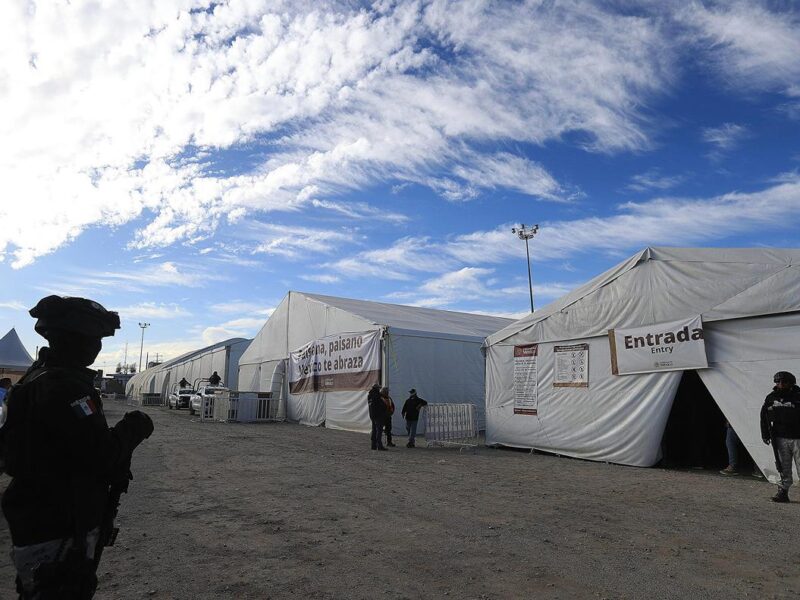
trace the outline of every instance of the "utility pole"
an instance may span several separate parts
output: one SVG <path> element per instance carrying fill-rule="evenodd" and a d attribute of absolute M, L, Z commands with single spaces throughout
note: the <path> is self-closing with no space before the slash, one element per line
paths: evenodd
<path fill-rule="evenodd" d="M 530 259 L 529 246 L 528 240 L 534 237 L 538 231 L 538 224 L 528 228 L 526 228 L 525 224 L 521 224 L 521 228 L 512 228 L 512 233 L 516 234 L 521 239 L 525 241 L 528 273 L 530 300 L 531 312 L 534 313 L 534 303 L 532 285 L 532 279 Z"/>
<path fill-rule="evenodd" d="M 139 367 L 138 372 L 142 372 L 142 362 L 143 346 L 144 332 L 146 328 L 151 325 L 148 323 L 144 323 L 140 322 L 138 324 L 142 331 L 141 334 L 140 357 L 139 358 Z"/>

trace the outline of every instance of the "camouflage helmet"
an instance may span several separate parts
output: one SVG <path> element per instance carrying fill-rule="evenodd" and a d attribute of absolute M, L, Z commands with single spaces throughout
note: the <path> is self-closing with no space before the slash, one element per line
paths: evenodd
<path fill-rule="evenodd" d="M 796 378 L 791 372 L 781 371 L 776 373 L 773 377 L 773 382 L 777 384 L 777 383 L 784 382 L 792 385 L 796 385 Z"/>
<path fill-rule="evenodd" d="M 96 302 L 85 298 L 51 295 L 40 300 L 35 307 L 30 310 L 28 314 L 37 319 L 35 330 L 48 340 L 50 331 L 55 330 L 66 331 L 83 335 L 89 337 L 102 337 L 113 336 L 116 329 L 121 328 L 118 313 L 106 310 L 103 306 Z"/>

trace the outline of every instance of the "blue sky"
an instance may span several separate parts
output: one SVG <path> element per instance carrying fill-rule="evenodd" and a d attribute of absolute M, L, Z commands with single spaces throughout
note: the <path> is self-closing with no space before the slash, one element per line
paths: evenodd
<path fill-rule="evenodd" d="M 14 2 L 0 6 L 0 216 L 1 334 L 14 325 L 31 353 L 40 342 L 25 311 L 46 294 L 82 295 L 121 312 L 124 329 L 106 343 L 97 366 L 113 369 L 129 343 L 128 362 L 138 361 L 139 321 L 148 321 L 144 351 L 168 357 L 232 336 L 253 336 L 288 289 L 440 308 L 521 316 L 529 309 L 524 244 L 509 231 L 520 223 L 541 225 L 531 245 L 536 303 L 540 307 L 647 245 L 797 247 L 800 189 L 800 9 L 791 2 L 458 2 L 443 0 L 369 3 L 275 1 L 97 3 L 84 1 L 42 3 Z"/>

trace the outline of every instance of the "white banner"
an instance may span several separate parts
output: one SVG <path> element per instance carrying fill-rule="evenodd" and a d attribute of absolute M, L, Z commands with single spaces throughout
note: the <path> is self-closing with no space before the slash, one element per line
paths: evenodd
<path fill-rule="evenodd" d="M 554 383 L 553 387 L 588 387 L 589 383 L 589 344 L 583 343 L 564 346 L 554 346 L 553 350 L 555 359 Z"/>
<path fill-rule="evenodd" d="M 514 414 L 537 415 L 538 411 L 538 370 L 537 366 L 538 344 L 516 346 L 514 348 Z"/>
<path fill-rule="evenodd" d="M 375 383 L 380 382 L 380 331 L 369 331 L 336 335 L 312 341 L 296 351 L 290 352 L 289 365 L 289 390 L 293 395 L 319 391 L 350 390 L 368 389 Z"/>
<path fill-rule="evenodd" d="M 700 315 L 686 320 L 655 324 L 637 328 L 608 330 L 611 351 L 612 373 L 618 375 L 704 368 L 708 366 L 704 340 L 704 331 Z"/>

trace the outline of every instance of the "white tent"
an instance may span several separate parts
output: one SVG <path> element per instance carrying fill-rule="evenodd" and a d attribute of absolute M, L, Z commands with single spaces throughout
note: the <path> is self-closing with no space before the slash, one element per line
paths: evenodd
<path fill-rule="evenodd" d="M 12 372 L 15 373 L 24 373 L 32 364 L 33 360 L 21 342 L 15 329 L 13 327 L 7 334 L 0 339 L 0 373 Z"/>
<path fill-rule="evenodd" d="M 696 368 L 701 380 L 759 467 L 773 482 L 777 477 L 772 450 L 760 440 L 759 413 L 764 397 L 772 388 L 772 375 L 778 370 L 800 372 L 800 249 L 727 249 L 647 248 L 552 304 L 486 338 L 487 443 L 544 450 L 579 458 L 648 467 L 659 462 L 662 436 L 682 374 L 679 370 L 612 375 L 612 347 L 608 330 L 642 327 L 701 317 L 708 368 Z M 588 383 L 581 387 L 553 385 L 568 378 L 561 361 L 565 345 L 579 350 L 588 361 Z M 534 383 L 523 381 L 534 370 L 514 358 L 515 348 L 537 344 Z M 518 409 L 528 402 L 532 410 Z"/>
<path fill-rule="evenodd" d="M 239 359 L 252 340 L 244 338 L 232 338 L 203 348 L 186 353 L 145 370 L 133 376 L 126 385 L 126 395 L 142 393 L 160 393 L 164 399 L 171 393 L 173 386 L 184 378 L 191 384 L 202 378 L 207 378 L 215 371 L 221 376 L 222 384 L 237 390 Z"/>
<path fill-rule="evenodd" d="M 395 431 L 404 431 L 400 411 L 409 389 L 413 387 L 428 401 L 474 403 L 482 413 L 484 402 L 484 362 L 480 346 L 487 335 L 511 323 L 509 319 L 488 316 L 341 298 L 290 291 L 276 309 L 240 359 L 239 381 L 241 390 L 281 393 L 287 400 L 287 415 L 290 420 L 313 426 L 324 424 L 328 427 L 356 431 L 370 431 L 365 388 L 377 381 L 388 387 L 397 407 L 394 422 Z M 304 390 L 300 393 L 290 393 L 290 353 L 309 347 L 321 346 L 326 349 L 339 340 L 356 339 L 343 334 L 362 334 L 358 339 L 376 339 L 376 371 L 369 371 L 368 377 L 353 383 L 354 372 L 345 386 L 334 385 L 334 379 L 342 375 L 327 375 L 332 386 Z M 365 365 L 359 372 L 367 373 Z"/>

